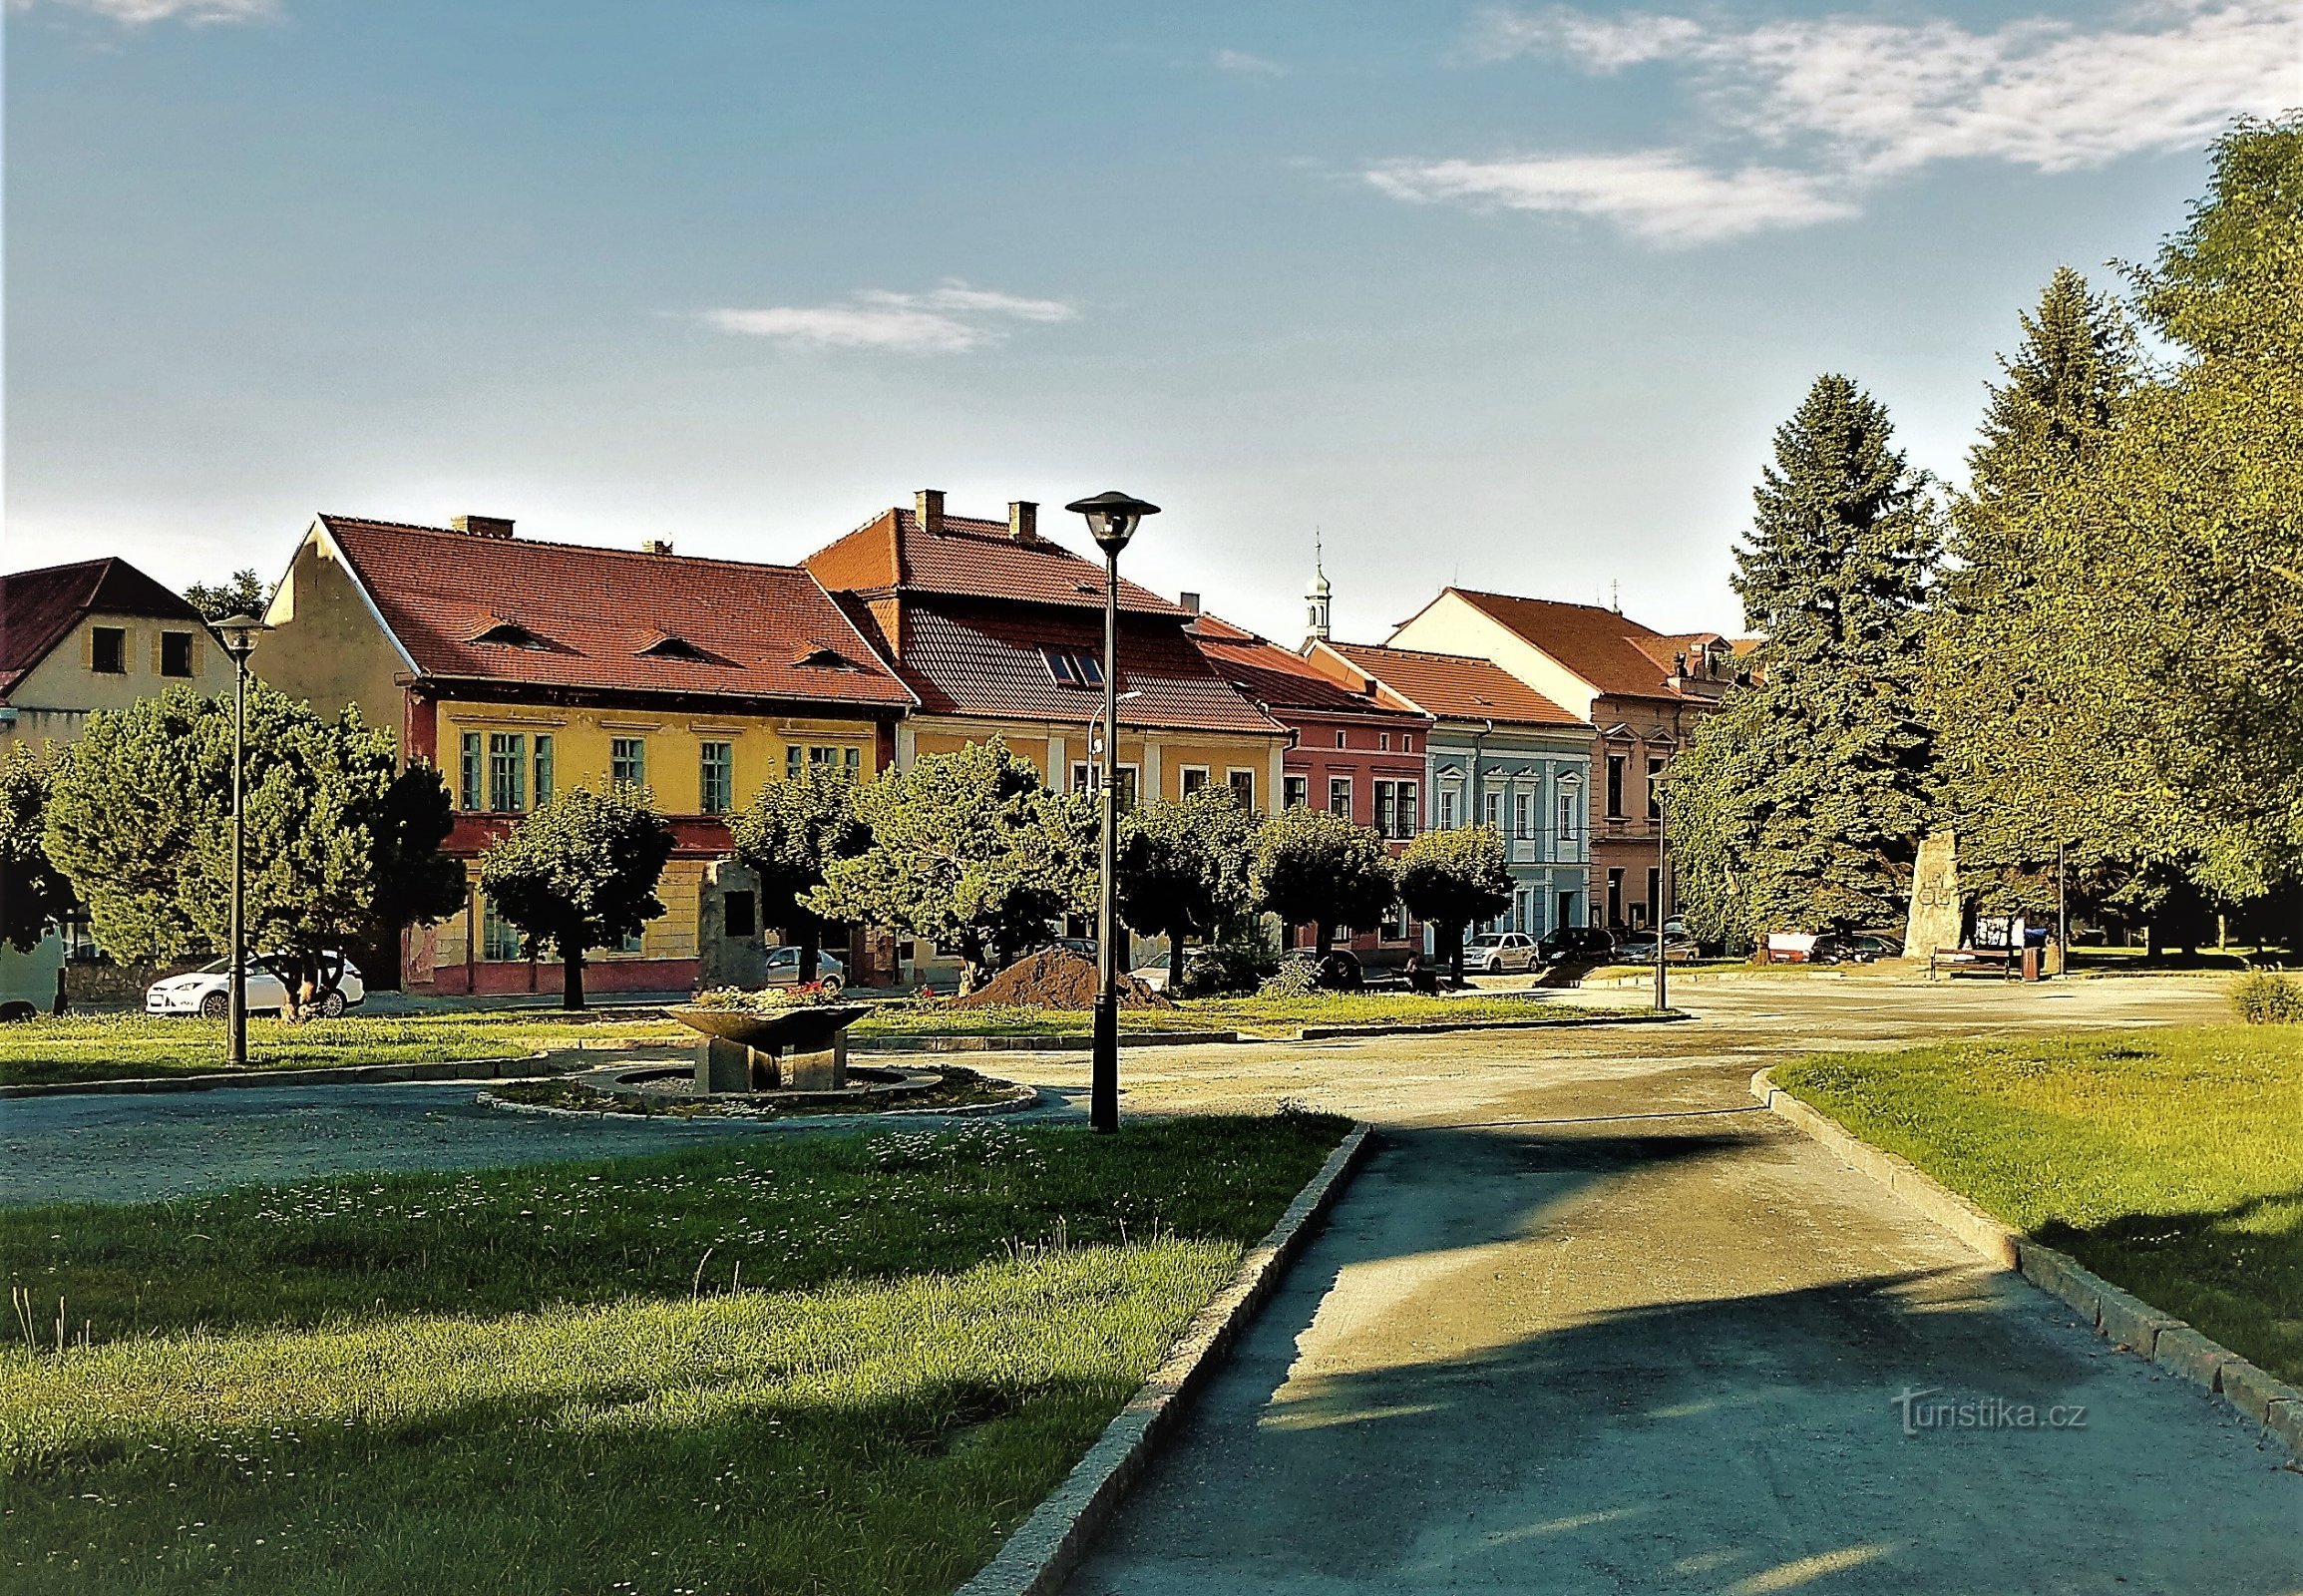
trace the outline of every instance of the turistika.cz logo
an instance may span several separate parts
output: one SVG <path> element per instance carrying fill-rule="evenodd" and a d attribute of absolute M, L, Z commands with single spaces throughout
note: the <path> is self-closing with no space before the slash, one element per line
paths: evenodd
<path fill-rule="evenodd" d="M 2058 1404 L 2044 1408 L 1995 1396 L 1931 1399 L 1942 1396 L 1943 1388 L 1906 1389 L 1891 1401 L 1900 1409 L 1903 1434 L 1915 1435 L 1928 1430 L 2074 1429 L 2087 1427 L 2086 1404 Z"/>

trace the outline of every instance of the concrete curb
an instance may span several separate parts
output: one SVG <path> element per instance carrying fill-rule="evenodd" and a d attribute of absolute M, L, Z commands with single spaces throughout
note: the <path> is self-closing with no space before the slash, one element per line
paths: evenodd
<path fill-rule="evenodd" d="M 877 1127 L 894 1118 L 965 1118 L 1020 1113 L 1043 1106 L 1054 1094 L 1017 1082 L 1013 1093 L 990 1101 L 940 1108 L 890 1108 L 878 1110 L 846 1110 L 829 1113 L 794 1113 L 776 1116 L 738 1112 L 710 1115 L 634 1114 L 606 1109 L 582 1109 L 509 1101 L 484 1088 L 475 1097 L 479 1105 L 498 1111 L 586 1120 L 604 1120 L 642 1125 L 741 1124 L 754 1128 L 845 1129 Z"/>
<path fill-rule="evenodd" d="M 1063 1033 L 1047 1035 L 883 1036 L 849 1040 L 850 1054 L 992 1051 L 1032 1051 L 1036 1052 L 1089 1051 L 1092 1047 L 1091 1033 Z M 1242 1039 L 1237 1031 L 1131 1031 L 1122 1029 L 1120 1036 L 1121 1049 L 1150 1046 L 1238 1043 Z"/>
<path fill-rule="evenodd" d="M 1259 1245 L 1250 1251 L 1234 1279 L 1197 1315 L 1165 1357 L 1067 1476 L 1010 1537 L 997 1555 L 959 1591 L 958 1596 L 1048 1596 L 1064 1582 L 1114 1513 L 1191 1396 L 1211 1378 L 1232 1341 L 1272 1290 L 1339 1194 L 1367 1147 L 1371 1127 L 1356 1124 Z"/>
<path fill-rule="evenodd" d="M 2206 1337 L 2185 1323 L 2099 1277 L 2069 1255 L 2023 1236 L 1901 1157 L 1866 1144 L 1835 1121 L 1774 1085 L 1766 1068 L 1752 1075 L 1749 1090 L 1764 1106 L 1952 1234 L 1998 1268 L 2015 1272 L 2070 1307 L 2091 1330 L 2111 1344 L 2215 1394 L 2282 1443 L 2296 1460 L 2303 1463 L 2303 1394 Z"/>
<path fill-rule="evenodd" d="M 557 1048 L 526 1054 L 462 1061 L 393 1063 L 284 1069 L 226 1070 L 188 1075 L 0 1085 L 0 1100 L 78 1094 L 126 1094 L 191 1092 L 222 1088 L 499 1079 L 527 1075 L 573 1072 L 588 1064 L 554 1064 L 553 1055 L 577 1049 Z"/>
<path fill-rule="evenodd" d="M 1661 1013 L 1637 1012 L 1620 1014 L 1603 1012 L 1546 1017 L 1456 1021 L 1322 1025 L 1302 1026 L 1296 1039 L 1302 1041 L 1398 1035 L 1441 1034 L 1464 1031 L 1585 1027 L 1598 1025 L 1667 1023 L 1695 1018 L 1692 1014 L 1675 1009 Z"/>

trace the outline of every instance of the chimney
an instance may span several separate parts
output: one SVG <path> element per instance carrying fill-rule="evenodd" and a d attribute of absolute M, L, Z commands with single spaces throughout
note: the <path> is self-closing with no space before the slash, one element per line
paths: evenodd
<path fill-rule="evenodd" d="M 644 539 L 641 544 L 641 552 L 651 555 L 670 556 L 673 552 L 673 546 L 670 541 L 662 539 Z"/>
<path fill-rule="evenodd" d="M 455 531 L 472 536 L 502 539 L 513 539 L 515 523 L 513 519 L 478 515 L 461 515 L 453 518 L 451 525 Z"/>
<path fill-rule="evenodd" d="M 1036 503 L 1027 501 L 1011 501 L 1008 506 L 1009 514 L 1009 536 L 1015 543 L 1030 543 L 1037 540 L 1036 527 Z"/>
<path fill-rule="evenodd" d="M 916 493 L 916 518 L 921 531 L 933 535 L 940 535 L 944 532 L 945 516 L 945 494 L 942 490 L 922 489 Z"/>
<path fill-rule="evenodd" d="M 1201 597 L 1199 593 L 1186 591 L 1180 595 L 1180 606 L 1191 614 L 1198 615 L 1201 610 Z"/>

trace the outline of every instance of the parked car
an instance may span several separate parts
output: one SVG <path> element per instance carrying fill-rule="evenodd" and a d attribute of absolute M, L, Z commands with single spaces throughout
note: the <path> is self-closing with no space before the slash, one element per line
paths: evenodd
<path fill-rule="evenodd" d="M 1589 926 L 1564 926 L 1546 933 L 1537 943 L 1537 958 L 1546 966 L 1573 961 L 1601 963 L 1613 958 L 1616 939 L 1604 928 Z"/>
<path fill-rule="evenodd" d="M 1651 931 L 1634 931 L 1616 945 L 1615 961 L 1625 964 L 1653 964 L 1657 956 L 1657 934 Z M 1692 961 L 1700 956 L 1700 948 L 1695 939 L 1684 932 L 1667 932 L 1663 936 L 1663 957 L 1667 963 L 1683 963 Z"/>
<path fill-rule="evenodd" d="M 199 970 L 154 983 L 147 991 L 146 1013 L 160 1015 L 196 1013 L 208 1017 L 226 1016 L 229 1006 L 229 960 L 218 960 Z M 246 1004 L 249 1012 L 280 1012 L 287 1006 L 287 986 L 272 967 L 286 963 L 280 956 L 251 956 L 245 974 Z M 361 973 L 351 961 L 331 952 L 321 955 L 324 965 L 332 966 L 341 958 L 341 971 L 335 988 L 321 993 L 312 1005 L 313 1012 L 332 1019 L 364 1001 L 365 990 Z"/>
<path fill-rule="evenodd" d="M 765 987 L 798 985 L 802 950 L 796 946 L 774 946 L 767 949 Z M 817 982 L 836 994 L 845 987 L 847 978 L 844 964 L 830 953 L 820 951 L 817 957 Z"/>
<path fill-rule="evenodd" d="M 1065 936 L 1054 939 L 1050 946 L 1075 953 L 1093 963 L 1099 960 L 1099 945 L 1095 938 Z"/>
<path fill-rule="evenodd" d="M 1528 971 L 1534 968 L 1538 957 L 1536 940 L 1524 933 L 1514 932 L 1486 933 L 1470 940 L 1465 946 L 1463 967 L 1466 972 L 1493 974 Z"/>
<path fill-rule="evenodd" d="M 1900 959 L 1905 952 L 1902 940 L 1887 933 L 1858 932 L 1841 934 L 1827 934 L 1818 938 L 1808 958 L 1811 963 L 1870 963 L 1880 959 Z"/>

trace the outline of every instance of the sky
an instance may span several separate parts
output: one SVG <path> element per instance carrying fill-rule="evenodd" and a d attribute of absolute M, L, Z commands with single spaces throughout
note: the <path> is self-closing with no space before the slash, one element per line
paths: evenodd
<path fill-rule="evenodd" d="M 118 553 L 176 586 L 251 566 L 274 578 L 315 511 L 440 525 L 461 512 L 514 517 L 528 537 L 791 562 L 929 486 L 964 515 L 1037 499 L 1043 528 L 1084 550 L 1062 502 L 1115 487 L 1163 505 L 1123 561 L 1132 578 L 1294 642 L 1318 536 L 1343 637 L 1378 639 L 1445 584 L 1604 602 L 1668 631 L 1739 627 L 1727 575 L 1771 435 L 1819 372 L 1847 372 L 1887 405 L 1914 464 L 1955 482 L 1996 361 L 2053 268 L 2146 258 L 2204 186 L 2206 143 L 2236 115 L 2303 106 L 2303 9 L 2289 0 L 2062 4 L 1512 6 L 1339 1 L 1134 7 L 727 0 L 6 0 L 6 570 Z"/>

